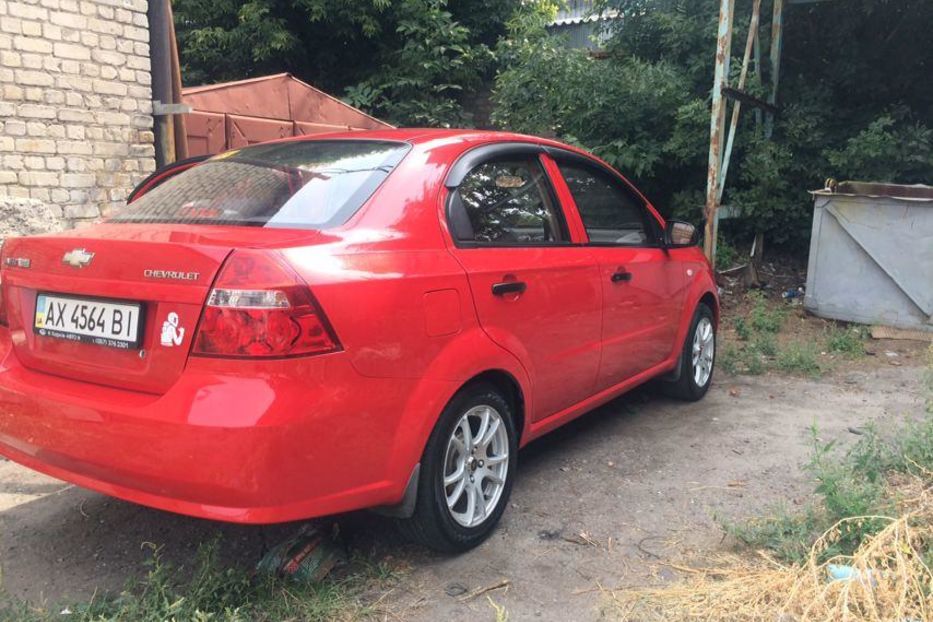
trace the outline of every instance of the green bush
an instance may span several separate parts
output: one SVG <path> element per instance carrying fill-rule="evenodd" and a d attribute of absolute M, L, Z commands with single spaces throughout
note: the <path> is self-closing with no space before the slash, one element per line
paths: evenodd
<path fill-rule="evenodd" d="M 826 150 L 827 159 L 835 170 L 845 171 L 847 178 L 881 182 L 911 181 L 916 182 L 931 182 L 930 169 L 933 159 L 933 130 L 920 123 L 911 121 L 909 112 L 902 111 L 894 114 L 883 114 L 872 121 L 863 129 L 847 141 L 844 148 Z"/>
<path fill-rule="evenodd" d="M 721 233 L 717 242 L 716 257 L 716 270 L 721 271 L 734 267 L 739 256 L 739 251 L 733 246 L 723 239 Z"/>
<path fill-rule="evenodd" d="M 344 95 L 352 104 L 363 107 L 366 111 L 396 124 L 421 126 L 470 125 L 472 120 L 464 105 L 465 93 L 483 90 L 496 70 L 492 49 L 505 30 L 505 22 L 520 4 L 520 0 L 217 0 L 173 0 L 173 8 L 185 86 L 234 80 L 287 71 L 325 91 Z"/>
<path fill-rule="evenodd" d="M 486 45 L 472 43 L 470 30 L 458 22 L 447 8 L 447 0 L 404 0 L 397 3 L 398 21 L 395 31 L 403 38 L 400 45 L 383 53 L 379 59 L 381 69 L 365 80 L 349 87 L 346 92 L 347 101 L 376 115 L 404 125 L 434 127 L 469 126 L 472 122 L 461 101 L 464 90 L 476 89 L 493 61 L 492 52 Z"/>
<path fill-rule="evenodd" d="M 820 495 L 824 519 L 824 528 L 844 518 L 883 515 L 891 513 L 890 503 L 884 496 L 884 476 L 888 448 L 882 444 L 873 428 L 868 427 L 863 437 L 843 456 L 834 451 L 836 445 L 835 441 L 821 442 L 818 437 L 818 431 L 814 425 L 812 430 L 813 448 L 810 461 L 806 468 L 817 480 L 816 494 Z M 875 518 L 867 518 L 861 521 L 840 524 L 840 534 L 832 546 L 823 554 L 826 558 L 839 554 L 851 554 L 866 537 L 878 532 L 888 522 Z"/>
<path fill-rule="evenodd" d="M 933 48 L 915 43 L 926 40 L 933 27 L 933 4 L 927 0 L 861 0 L 842 13 L 831 3 L 809 3 L 786 7 L 786 24 L 833 23 L 833 28 L 814 37 L 810 29 L 790 26 L 784 30 L 785 51 L 780 86 L 781 111 L 770 135 L 751 110 L 744 106 L 736 136 L 723 201 L 740 211 L 740 218 L 729 222 L 731 232 L 743 239 L 761 231 L 770 244 L 797 250 L 806 249 L 812 215 L 811 189 L 820 188 L 827 177 L 915 183 L 933 180 L 933 81 L 917 79 L 916 67 L 933 66 Z M 709 105 L 719 0 L 600 0 L 598 8 L 619 10 L 626 18 L 608 22 L 606 53 L 597 59 L 546 34 L 544 14 L 555 7 L 553 2 L 525 2 L 497 49 L 500 66 L 496 81 L 494 120 L 503 128 L 554 135 L 593 150 L 632 177 L 664 214 L 699 222 L 705 200 L 709 139 Z M 751 3 L 736 5 L 734 41 L 744 41 Z M 769 96 L 767 63 L 762 76 L 753 71 L 745 90 L 761 97 Z M 772 0 L 765 0 L 762 7 L 761 44 L 767 50 Z M 733 80 L 740 63 L 733 62 Z"/>
<path fill-rule="evenodd" d="M 704 153 L 709 121 L 702 99 L 693 95 L 690 79 L 679 64 L 665 61 L 650 62 L 631 55 L 607 61 L 594 59 L 583 49 L 568 49 L 563 40 L 548 33 L 546 26 L 551 14 L 540 5 L 529 4 L 509 23 L 509 34 L 496 49 L 502 66 L 496 78 L 493 121 L 502 128 L 534 134 L 555 135 L 569 142 L 587 147 L 638 182 L 643 189 L 652 192 L 671 186 L 670 179 L 685 161 L 694 161 Z"/>

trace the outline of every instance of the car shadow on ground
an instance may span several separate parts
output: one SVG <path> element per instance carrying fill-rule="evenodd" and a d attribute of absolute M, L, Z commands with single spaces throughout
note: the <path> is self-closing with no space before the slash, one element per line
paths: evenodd
<path fill-rule="evenodd" d="M 216 541 L 221 563 L 251 568 L 273 546 L 293 534 L 302 522 L 262 526 L 228 524 L 178 515 L 114 499 L 36 474 L 24 482 L 12 482 L 10 477 L 0 477 L 0 490 L 8 495 L 36 496 L 0 512 L 0 554 L 4 590 L 14 597 L 41 604 L 62 604 L 91 597 L 96 592 L 121 590 L 129 580 L 144 577 L 153 546 L 159 547 L 162 560 L 184 571 L 190 569 L 200 546 Z M 619 418 L 637 417 L 644 404 L 665 399 L 641 388 L 587 414 L 527 446 L 520 454 L 515 491 L 523 489 L 523 474 L 560 461 L 577 444 L 586 444 L 604 436 Z M 337 523 L 349 550 L 378 559 L 391 558 L 415 565 L 442 557 L 409 544 L 400 537 L 390 520 L 368 512 L 359 512 L 323 519 L 324 524 Z M 0 461 L 0 471 L 22 468 Z"/>

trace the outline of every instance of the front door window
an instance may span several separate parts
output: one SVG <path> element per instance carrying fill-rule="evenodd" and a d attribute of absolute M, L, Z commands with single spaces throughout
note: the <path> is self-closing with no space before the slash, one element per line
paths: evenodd
<path fill-rule="evenodd" d="M 536 158 L 524 158 L 495 160 L 482 164 L 471 171 L 464 179 L 452 200 L 451 209 L 452 230 L 458 242 L 489 246 L 534 246 L 558 244 L 568 241 L 566 226 L 552 196 L 545 172 Z"/>

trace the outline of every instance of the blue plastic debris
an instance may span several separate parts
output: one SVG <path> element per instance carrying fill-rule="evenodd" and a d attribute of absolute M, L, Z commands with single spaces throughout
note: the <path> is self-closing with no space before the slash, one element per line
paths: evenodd
<path fill-rule="evenodd" d="M 849 581 L 856 580 L 863 581 L 867 580 L 873 587 L 878 583 L 871 570 L 863 571 L 848 565 L 827 564 L 827 569 L 830 582 L 843 581 Z"/>

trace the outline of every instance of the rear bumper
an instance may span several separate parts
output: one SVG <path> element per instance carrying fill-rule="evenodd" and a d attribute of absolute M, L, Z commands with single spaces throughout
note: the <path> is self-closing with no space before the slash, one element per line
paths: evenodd
<path fill-rule="evenodd" d="M 401 415 L 415 381 L 360 377 L 341 354 L 250 365 L 249 375 L 230 374 L 231 362 L 193 358 L 177 382 L 163 395 L 151 395 L 104 387 L 35 372 L 21 366 L 11 348 L 8 332 L 0 327 L 0 454 L 36 470 L 99 492 L 160 509 L 216 520 L 247 523 L 283 522 L 399 502 L 418 457 L 397 449 L 417 445 L 406 437 Z"/>

